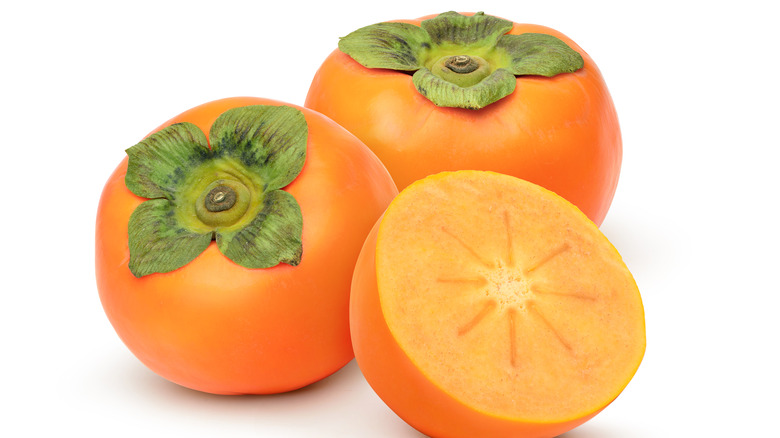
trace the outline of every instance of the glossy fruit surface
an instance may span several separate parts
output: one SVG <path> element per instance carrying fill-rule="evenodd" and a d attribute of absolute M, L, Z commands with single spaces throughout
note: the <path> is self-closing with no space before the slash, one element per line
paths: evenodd
<path fill-rule="evenodd" d="M 305 105 L 326 115 L 353 133 L 375 152 L 387 167 L 400 190 L 416 180 L 441 171 L 465 169 L 488 170 L 511 175 L 533 182 L 557 193 L 576 205 L 598 225 L 603 221 L 615 193 L 622 160 L 622 141 L 615 107 L 600 71 L 587 53 L 568 37 L 557 31 L 543 26 L 509 22 L 507 35 L 552 35 L 582 56 L 582 67 L 572 72 L 564 72 L 548 77 L 537 74 L 517 74 L 512 93 L 479 109 L 437 106 L 420 91 L 426 85 L 417 85 L 410 71 L 365 67 L 338 48 L 323 63 L 313 79 Z M 415 52 L 421 66 L 432 66 L 426 51 Z M 445 45 L 449 56 L 477 49 L 467 47 L 460 49 Z M 434 16 L 396 22 L 418 26 Z"/>
<path fill-rule="evenodd" d="M 614 400 L 635 374 L 645 352 L 644 310 L 636 283 L 618 253 L 593 223 L 569 202 L 542 187 L 508 176 L 479 170 L 437 173 L 409 186 L 394 199 L 367 239 L 355 269 L 350 306 L 351 329 L 357 363 L 371 386 L 393 411 L 424 434 L 436 437 L 554 437 L 592 418 Z"/>
<path fill-rule="evenodd" d="M 131 272 L 128 223 L 139 206 L 165 200 L 145 199 L 131 192 L 126 184 L 128 160 L 121 162 L 106 183 L 99 205 L 96 227 L 96 274 L 100 298 L 108 318 L 123 342 L 144 364 L 163 377 L 189 388 L 219 394 L 272 393 L 297 389 L 335 372 L 352 358 L 348 322 L 348 299 L 351 274 L 365 235 L 397 191 L 384 166 L 358 139 L 330 120 L 314 111 L 261 98 L 231 98 L 210 102 L 180 114 L 152 132 L 157 133 L 186 126 L 208 133 L 215 121 L 230 110 L 252 107 L 273 109 L 282 106 L 305 121 L 305 164 L 280 180 L 280 196 L 296 200 L 303 223 L 296 241 L 303 249 L 294 253 L 298 258 L 281 257 L 282 262 L 266 268 L 248 268 L 238 264 L 245 262 L 239 257 L 228 258 L 225 254 L 235 254 L 242 245 L 227 246 L 234 241 L 253 246 L 229 233 L 236 231 L 216 219 L 212 236 L 225 235 L 221 242 L 208 241 L 212 228 L 195 226 L 202 214 L 182 214 L 180 220 L 206 237 L 205 248 L 189 262 L 168 272 L 147 273 L 138 268 Z M 222 170 L 198 174 L 195 186 L 209 188 L 212 179 L 230 183 L 236 172 Z M 156 178 L 168 181 L 184 181 L 162 171 Z M 159 228 L 164 219 L 150 221 L 142 230 Z M 277 138 L 283 135 L 277 130 L 263 138 Z M 257 202 L 253 200 L 241 208 L 255 209 Z M 265 174 L 265 187 L 275 177 Z M 150 142 L 156 137 L 152 134 L 145 141 Z M 267 192 L 260 200 L 271 198 Z M 183 197 L 176 195 L 173 204 Z M 277 213 L 270 210 L 268 219 Z"/>

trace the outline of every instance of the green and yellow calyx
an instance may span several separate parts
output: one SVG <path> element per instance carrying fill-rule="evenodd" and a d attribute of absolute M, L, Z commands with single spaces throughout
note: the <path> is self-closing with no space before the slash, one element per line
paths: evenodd
<path fill-rule="evenodd" d="M 281 189 L 291 183 L 301 171 L 305 161 L 308 130 L 304 116 L 299 110 L 285 106 L 266 106 L 258 105 L 231 109 L 222 114 L 211 127 L 208 139 L 200 129 L 191 123 L 179 123 L 160 130 L 127 150 L 129 160 L 125 184 L 134 194 L 148 199 L 139 205 L 131 216 L 128 226 L 130 258 L 129 268 L 136 277 L 173 271 L 192 261 L 214 241 L 225 256 L 237 264 L 247 268 L 267 268 L 283 263 L 297 266 L 302 256 L 302 213 L 294 197 Z"/>
<path fill-rule="evenodd" d="M 453 12 L 447 12 L 422 22 L 420 26 L 395 22 L 379 23 L 359 29 L 340 39 L 338 48 L 365 67 L 413 72 L 413 83 L 419 92 L 438 106 L 480 109 L 512 93 L 516 85 L 516 76 L 536 75 L 549 77 L 581 69 L 584 64 L 582 56 L 558 38 L 550 35 L 535 33 L 508 35 L 514 23 L 479 12 L 470 17 Z"/>

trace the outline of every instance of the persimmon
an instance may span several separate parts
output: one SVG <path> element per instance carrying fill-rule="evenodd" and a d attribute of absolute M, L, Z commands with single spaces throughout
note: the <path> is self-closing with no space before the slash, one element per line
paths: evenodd
<path fill-rule="evenodd" d="M 644 311 L 637 285 L 616 249 L 581 211 L 561 197 L 537 185 L 511 176 L 485 171 L 460 171 L 435 174 L 408 186 L 393 200 L 366 240 L 355 269 L 350 306 L 350 321 L 356 361 L 368 382 L 389 407 L 413 427 L 432 437 L 553 437 L 571 429 L 597 414 L 620 394 L 637 370 L 645 351 Z"/>
<path fill-rule="evenodd" d="M 463 15 L 451 11 L 440 15 L 369 25 L 345 36 L 315 74 L 304 105 L 327 115 L 361 139 L 385 164 L 400 189 L 432 173 L 463 169 L 488 170 L 511 175 L 539 184 L 574 203 L 599 226 L 603 221 L 616 191 L 622 159 L 622 139 L 615 107 L 600 70 L 587 53 L 563 33 L 540 25 L 521 24 L 479 13 Z"/>
<path fill-rule="evenodd" d="M 100 299 L 111 324 L 127 347 L 148 367 L 165 378 L 189 388 L 217 394 L 274 393 L 300 388 L 335 372 L 353 358 L 349 332 L 348 301 L 352 271 L 364 238 L 397 191 L 388 172 L 374 154 L 349 132 L 315 111 L 266 99 L 244 97 L 221 99 L 193 108 L 169 120 L 131 148 L 106 183 L 99 203 L 96 226 L 96 277 Z"/>

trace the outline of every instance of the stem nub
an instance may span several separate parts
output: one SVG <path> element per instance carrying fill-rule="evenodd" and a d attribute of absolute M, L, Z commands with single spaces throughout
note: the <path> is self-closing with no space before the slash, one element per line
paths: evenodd
<path fill-rule="evenodd" d="M 477 70 L 481 65 L 468 55 L 458 55 L 450 57 L 446 60 L 444 65 L 452 71 L 459 74 L 467 74 Z"/>
<path fill-rule="evenodd" d="M 240 222 L 247 211 L 251 202 L 252 194 L 247 186 L 239 181 L 228 179 L 219 179 L 207 186 L 195 203 L 195 214 L 202 224 L 208 227 L 229 227 Z"/>
<path fill-rule="evenodd" d="M 440 57 L 431 65 L 430 70 L 434 75 L 450 83 L 463 88 L 467 88 L 476 85 L 491 74 L 492 69 L 488 61 L 478 56 L 460 54 L 462 55 L 449 55 Z"/>
<path fill-rule="evenodd" d="M 235 205 L 237 197 L 236 191 L 230 187 L 225 185 L 220 185 L 211 190 L 206 196 L 204 202 L 205 208 L 210 212 L 219 212 L 231 209 Z"/>

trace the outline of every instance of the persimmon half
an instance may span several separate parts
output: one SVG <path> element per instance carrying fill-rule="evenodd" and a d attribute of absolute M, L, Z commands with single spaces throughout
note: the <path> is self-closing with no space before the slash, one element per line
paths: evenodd
<path fill-rule="evenodd" d="M 439 15 L 370 25 L 346 35 L 315 73 L 304 105 L 325 114 L 357 136 L 382 159 L 400 189 L 421 178 L 439 172 L 465 169 L 488 170 L 515 176 L 548 188 L 573 203 L 598 225 L 604 220 L 616 191 L 622 159 L 622 141 L 616 110 L 603 76 L 592 58 L 568 36 L 545 26 L 517 23 L 484 14 L 460 14 L 450 12 Z"/>
<path fill-rule="evenodd" d="M 96 227 L 96 276 L 100 300 L 111 324 L 127 347 L 152 371 L 185 387 L 217 394 L 274 393 L 300 388 L 333 373 L 353 358 L 347 317 L 352 269 L 366 235 L 397 191 L 384 166 L 364 144 L 333 121 L 312 110 L 265 99 L 244 97 L 218 100 L 194 108 L 169 120 L 127 151 L 128 157 L 120 163 L 105 185 L 98 208 Z"/>
<path fill-rule="evenodd" d="M 581 211 L 558 195 L 539 186 L 514 177 L 485 171 L 456 171 L 432 175 L 407 187 L 393 200 L 368 237 L 360 255 L 353 278 L 350 315 L 353 344 L 357 362 L 369 384 L 394 412 L 416 429 L 432 437 L 554 437 L 579 425 L 600 412 L 620 394 L 637 371 L 645 351 L 644 311 L 637 285 L 616 249 Z"/>

